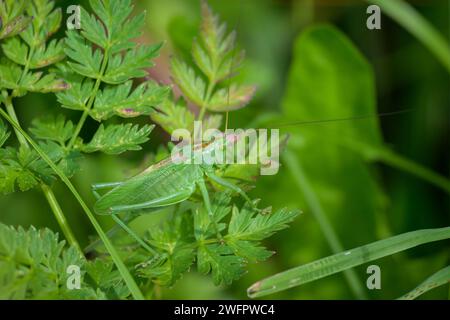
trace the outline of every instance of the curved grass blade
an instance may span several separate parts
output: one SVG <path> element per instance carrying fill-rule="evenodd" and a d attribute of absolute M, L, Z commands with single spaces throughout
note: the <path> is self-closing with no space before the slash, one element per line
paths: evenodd
<path fill-rule="evenodd" d="M 424 293 L 442 285 L 444 285 L 450 282 L 450 266 L 447 266 L 434 274 L 428 278 L 423 282 L 411 291 L 397 299 L 400 300 L 411 300 L 415 299 Z"/>
<path fill-rule="evenodd" d="M 144 297 L 139 288 L 121 258 L 119 254 L 114 247 L 96 219 L 94 215 L 84 201 L 74 186 L 67 177 L 48 156 L 26 132 L 22 129 L 20 125 L 9 116 L 4 110 L 0 108 L 0 114 L 22 135 L 41 157 L 54 171 L 66 185 L 75 197 L 83 209 L 104 244 L 116 266 L 124 281 L 135 300 L 144 300 Z"/>
<path fill-rule="evenodd" d="M 252 285 L 248 290 L 249 297 L 254 298 L 263 296 L 284 290 L 317 280 L 325 277 L 374 260 L 387 256 L 427 243 L 446 239 L 450 238 L 450 226 L 444 228 L 419 230 L 402 234 L 372 243 L 330 256 L 309 263 L 283 272 L 262 280 Z"/>
<path fill-rule="evenodd" d="M 368 2 L 380 6 L 383 12 L 389 16 L 423 43 L 436 57 L 450 73 L 450 51 L 449 46 L 444 37 L 425 19 L 409 4 L 402 0 L 365 0 Z"/>

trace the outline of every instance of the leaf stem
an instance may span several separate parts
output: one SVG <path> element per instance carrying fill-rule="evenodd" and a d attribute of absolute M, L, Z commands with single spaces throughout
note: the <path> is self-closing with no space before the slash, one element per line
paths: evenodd
<path fill-rule="evenodd" d="M 206 110 L 207 105 L 211 97 L 212 93 L 213 90 L 215 86 L 215 81 L 210 79 L 204 101 L 199 114 L 198 119 L 200 121 L 202 121 L 204 117 Z"/>
<path fill-rule="evenodd" d="M 306 202 L 319 225 L 324 235 L 327 242 L 333 253 L 337 253 L 344 250 L 343 246 L 332 226 L 309 182 L 304 172 L 300 162 L 294 154 L 287 149 L 284 155 L 284 160 L 291 173 L 293 176 L 298 187 L 304 195 Z M 353 294 L 359 299 L 366 299 L 367 297 L 359 279 L 353 269 L 349 269 L 344 271 L 345 278 Z"/>
<path fill-rule="evenodd" d="M 77 249 L 81 256 L 84 256 L 83 252 L 71 229 L 59 204 L 51 188 L 45 184 L 41 183 L 41 188 L 55 216 L 55 217 L 69 244 Z"/>
<path fill-rule="evenodd" d="M 102 229 L 95 217 L 74 186 L 67 177 L 27 133 L 21 128 L 19 124 L 15 121 L 2 109 L 0 109 L 0 114 L 15 128 L 21 133 L 28 142 L 61 179 L 69 189 L 77 200 L 84 211 L 103 242 L 123 279 L 134 298 L 138 300 L 144 300 L 144 297 L 136 283 L 113 245 Z"/>
<path fill-rule="evenodd" d="M 108 62 L 109 52 L 109 48 L 107 47 L 104 52 L 104 57 L 103 59 L 99 77 L 97 78 L 89 99 L 84 111 L 78 123 L 74 134 L 69 142 L 68 147 L 69 150 L 73 148 L 87 118 L 95 100 L 96 96 L 102 82 L 102 78 L 105 72 Z"/>

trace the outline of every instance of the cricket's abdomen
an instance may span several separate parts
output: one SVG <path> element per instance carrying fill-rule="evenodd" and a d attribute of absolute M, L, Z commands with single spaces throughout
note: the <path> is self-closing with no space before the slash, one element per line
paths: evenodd
<path fill-rule="evenodd" d="M 94 209 L 97 214 L 111 214 L 114 207 L 131 206 L 135 206 L 157 200 L 157 205 L 149 205 L 148 208 L 167 206 L 180 201 L 168 200 L 163 200 L 183 191 L 189 194 L 185 200 L 190 196 L 195 188 L 196 181 L 202 178 L 202 171 L 200 167 L 196 165 L 184 164 L 170 164 L 157 170 L 149 172 L 144 172 L 134 177 L 102 196 L 96 203 Z"/>

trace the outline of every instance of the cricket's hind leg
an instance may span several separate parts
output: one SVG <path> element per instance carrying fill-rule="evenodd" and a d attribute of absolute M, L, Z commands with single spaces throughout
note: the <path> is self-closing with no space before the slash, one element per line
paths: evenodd
<path fill-rule="evenodd" d="M 122 221 L 117 214 L 112 214 L 112 217 L 117 224 L 133 238 L 145 249 L 155 256 L 156 254 L 157 256 L 157 252 L 153 249 L 140 237 L 130 228 L 127 225 L 127 224 Z"/>

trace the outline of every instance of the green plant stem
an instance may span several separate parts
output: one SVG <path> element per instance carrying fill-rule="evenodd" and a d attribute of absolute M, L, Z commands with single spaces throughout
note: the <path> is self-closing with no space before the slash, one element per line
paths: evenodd
<path fill-rule="evenodd" d="M 118 253 L 104 232 L 93 214 L 76 189 L 67 177 L 29 135 L 21 128 L 19 124 L 10 117 L 4 110 L 0 109 L 0 113 L 12 126 L 18 130 L 42 158 L 54 171 L 66 185 L 77 200 L 82 208 L 104 244 L 128 288 L 135 299 L 143 301 L 144 297 L 139 288 L 120 257 Z"/>
<path fill-rule="evenodd" d="M 326 215 L 306 176 L 305 175 L 302 167 L 296 156 L 291 151 L 286 150 L 283 157 L 288 168 L 293 176 L 298 187 L 304 195 L 306 202 L 319 225 L 325 237 L 325 238 L 333 253 L 337 253 L 343 251 L 344 249 L 338 237 Z M 367 299 L 367 296 L 354 270 L 352 269 L 344 270 L 344 276 L 353 294 L 359 299 Z"/>
<path fill-rule="evenodd" d="M 75 247 L 82 256 L 84 256 L 83 252 L 72 231 L 59 204 L 51 188 L 48 186 L 42 183 L 41 188 L 55 216 L 57 221 L 67 240 L 71 246 Z"/>
<path fill-rule="evenodd" d="M 450 194 L 450 181 L 444 177 L 421 165 L 416 163 L 389 150 L 383 150 L 377 154 L 377 160 L 378 160 L 393 167 L 397 168 L 416 176 L 442 189 Z"/>
<path fill-rule="evenodd" d="M 9 96 L 8 95 L 5 99 L 5 103 L 6 109 L 9 115 L 15 122 L 19 123 L 18 119 L 13 106 L 12 102 L 12 98 Z M 22 135 L 15 127 L 14 129 L 15 133 L 18 140 L 20 144 L 21 145 L 28 148 L 28 144 L 27 141 Z"/>
<path fill-rule="evenodd" d="M 100 72 L 100 76 L 96 80 L 94 87 L 87 104 L 83 113 L 78 123 L 74 134 L 68 144 L 69 150 L 73 148 L 87 118 L 95 100 L 96 96 L 101 84 L 101 79 L 105 72 L 108 63 L 109 49 L 105 47 L 104 56 Z"/>
<path fill-rule="evenodd" d="M 380 6 L 383 12 L 394 20 L 418 39 L 428 48 L 450 73 L 450 52 L 449 45 L 443 36 L 408 3 L 402 0 L 365 0 L 368 2 Z"/>
<path fill-rule="evenodd" d="M 49 187 L 42 183 L 41 182 L 41 187 L 44 194 L 57 221 L 61 228 L 63 232 L 65 237 L 70 245 L 76 248 L 83 257 L 83 252 L 71 229 L 65 216 L 59 205 L 55 196 L 53 192 Z M 9 116 L 17 123 L 19 122 L 12 103 L 12 98 L 8 95 L 5 99 L 5 105 Z M 20 131 L 14 128 L 17 138 L 20 144 L 25 147 L 29 148 L 28 142 L 20 132 Z"/>
<path fill-rule="evenodd" d="M 202 121 L 204 117 L 206 112 L 206 108 L 208 103 L 210 99 L 215 86 L 215 82 L 214 80 L 210 80 L 208 86 L 204 102 L 202 106 L 198 117 L 198 121 Z"/>

